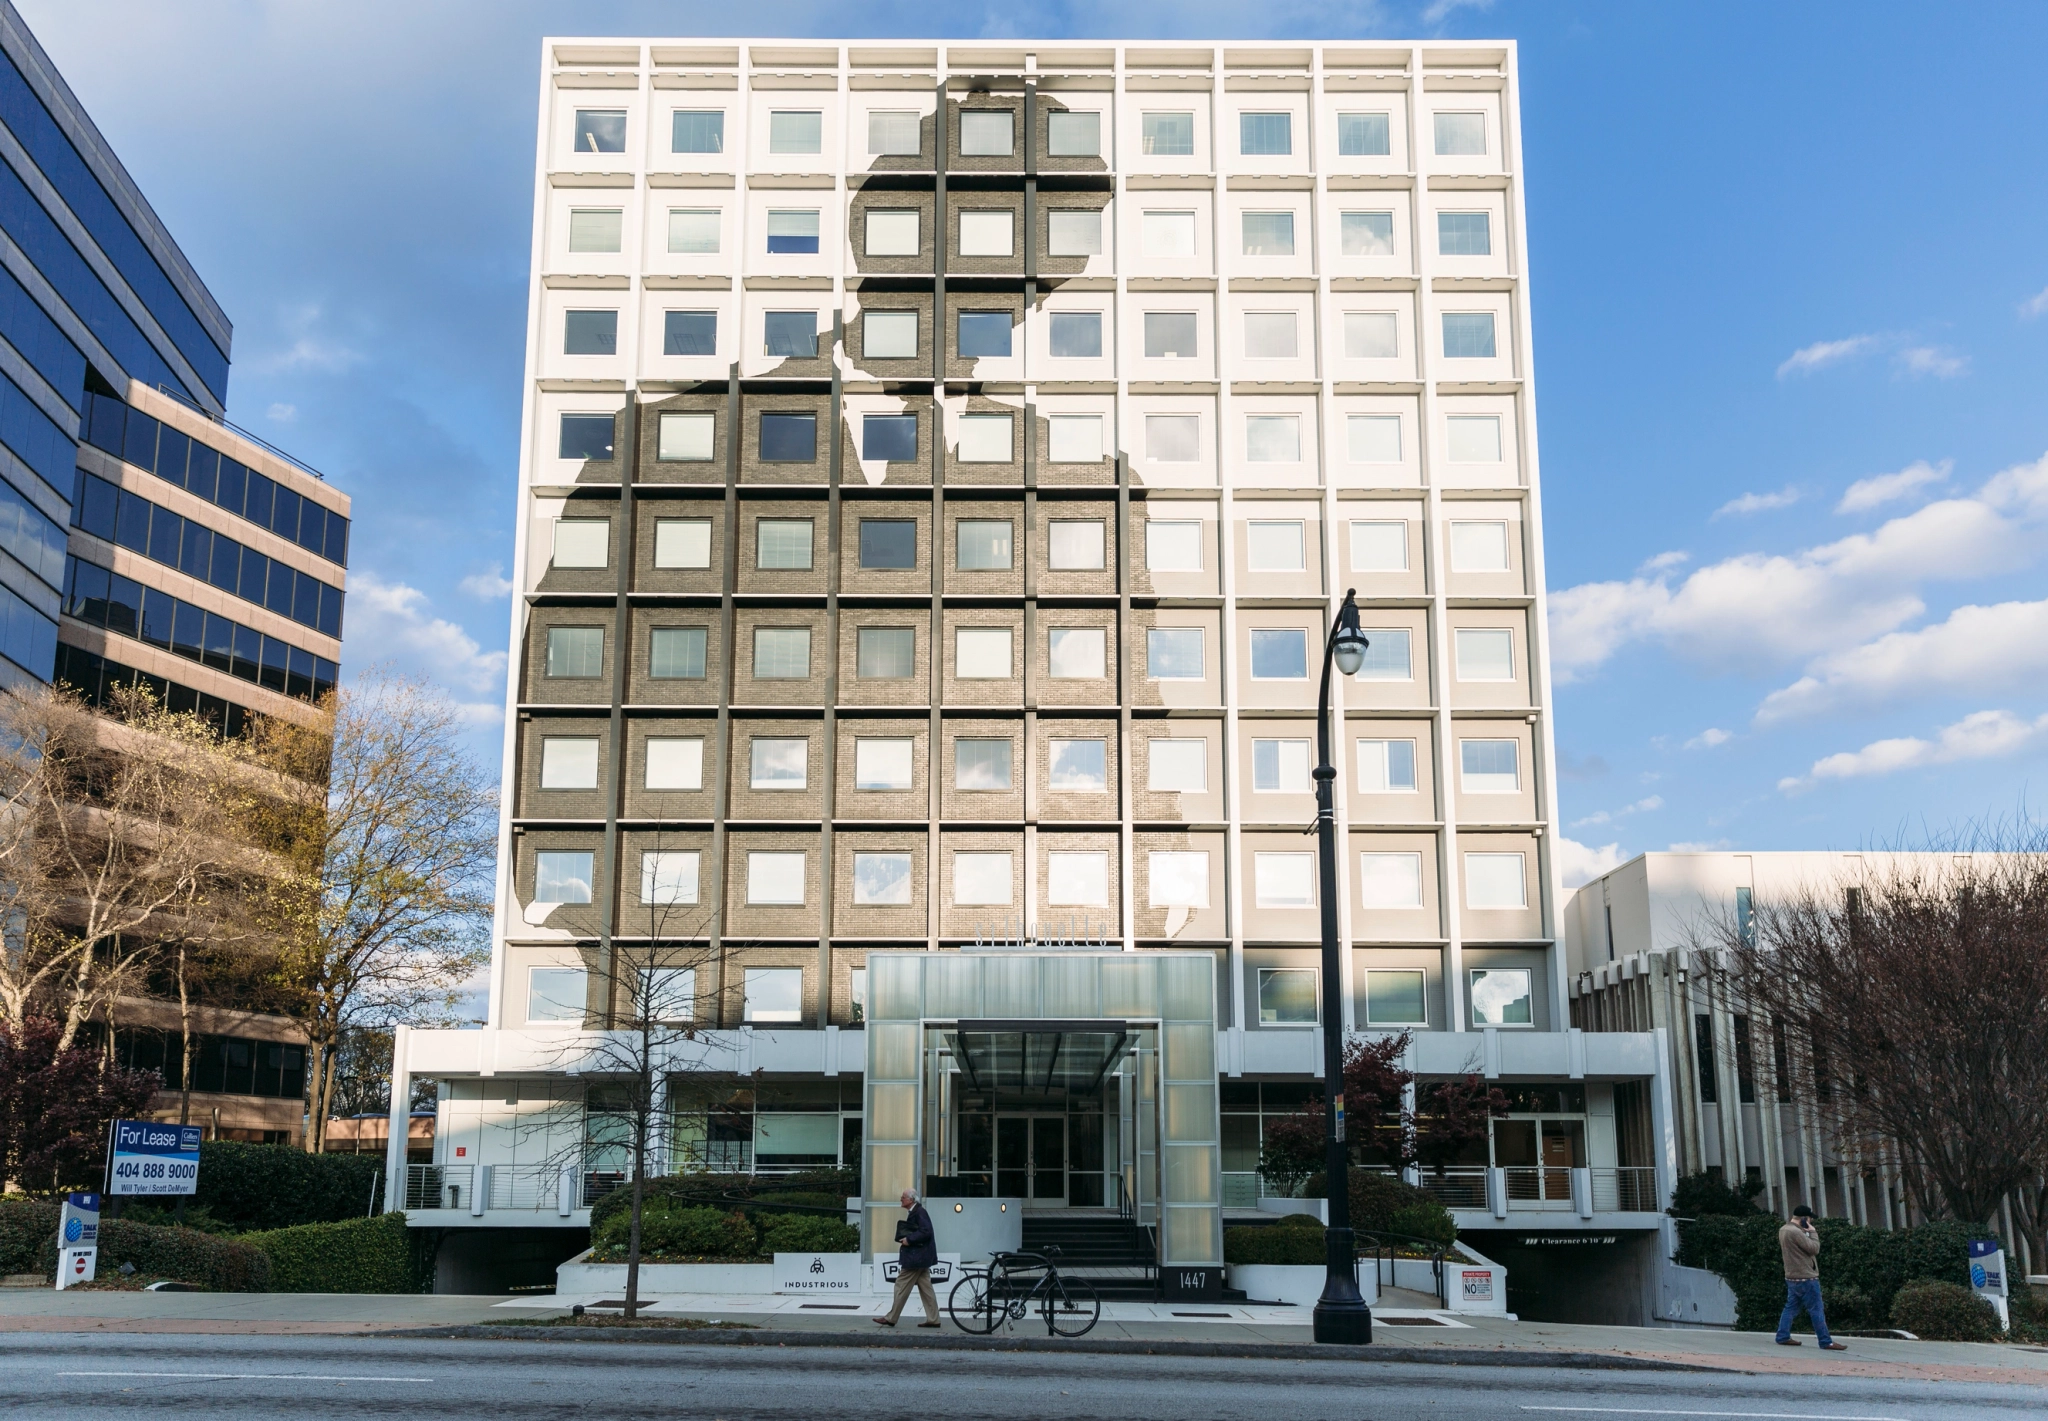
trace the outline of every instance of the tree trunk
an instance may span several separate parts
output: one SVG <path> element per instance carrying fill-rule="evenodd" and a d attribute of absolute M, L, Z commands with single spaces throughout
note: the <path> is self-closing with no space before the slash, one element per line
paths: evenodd
<path fill-rule="evenodd" d="M 179 1122 L 181 1126 L 189 1125 L 192 1088 L 193 1042 L 190 1001 L 186 976 L 186 948 L 181 943 L 177 958 L 177 981 L 181 1029 L 181 1093 Z"/>
<path fill-rule="evenodd" d="M 303 1141 L 304 1152 L 318 1154 L 325 1137 L 319 1110 L 327 1092 L 327 1076 L 330 1068 L 325 1047 L 317 1038 L 308 1044 L 308 1070 L 306 1112 L 306 1125 Z"/>
<path fill-rule="evenodd" d="M 635 1130 L 631 1206 L 624 1317 L 629 1321 L 637 1317 L 642 1215 L 644 1196 L 644 1168 L 645 1146 L 649 1125 L 646 1110 L 642 1108 L 635 1111 Z"/>

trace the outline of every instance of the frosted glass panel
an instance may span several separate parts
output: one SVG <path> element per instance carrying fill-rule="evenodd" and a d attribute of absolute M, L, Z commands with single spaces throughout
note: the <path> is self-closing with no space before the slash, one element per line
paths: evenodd
<path fill-rule="evenodd" d="M 982 1017 L 981 961 L 978 957 L 939 953 L 926 962 L 926 997 L 930 1016 L 936 1017 Z"/>
<path fill-rule="evenodd" d="M 921 962 L 913 958 L 878 957 L 870 961 L 871 1017 L 885 1021 L 917 1020 L 923 1015 Z"/>
<path fill-rule="evenodd" d="M 867 1180 L 868 1197 L 875 1199 L 895 1199 L 906 1190 L 919 1187 L 918 1170 L 918 1147 L 913 1144 L 870 1145 L 867 1150 L 868 1163 Z M 901 1209 L 890 1209 L 890 1213 L 901 1215 Z M 886 1230 L 881 1236 L 888 1237 Z"/>
<path fill-rule="evenodd" d="M 1215 970 L 1213 961 L 1207 958 L 1170 957 L 1159 962 L 1162 979 L 1162 1015 L 1165 1019 L 1214 1023 L 1214 1001 Z"/>
<path fill-rule="evenodd" d="M 867 1130 L 872 1138 L 880 1140 L 902 1140 L 915 1138 L 918 1132 L 918 1110 L 919 1088 L 916 1084 L 878 1085 L 870 1087 L 867 1111 Z"/>
<path fill-rule="evenodd" d="M 1036 961 L 1030 957 L 984 957 L 982 961 L 984 976 L 984 1009 L 989 1018 L 1027 1018 L 1043 1016 Z"/>
<path fill-rule="evenodd" d="M 1160 1014 L 1157 976 L 1158 960 L 1115 958 L 1103 961 L 1101 970 L 1102 1014 L 1109 1017 L 1152 1017 Z"/>
<path fill-rule="evenodd" d="M 1191 1023 L 1166 1024 L 1162 1029 L 1166 1075 L 1172 1080 L 1213 1081 L 1216 1075 L 1214 1057 L 1215 1029 L 1210 1023 Z"/>
<path fill-rule="evenodd" d="M 1175 1264 L 1215 1264 L 1221 1259 L 1220 1212 L 1212 1207 L 1165 1209 L 1162 1224 L 1162 1261 Z"/>
<path fill-rule="evenodd" d="M 1168 1084 L 1165 1088 L 1165 1140 L 1187 1142 L 1212 1142 L 1218 1139 L 1217 1089 L 1213 1081 L 1202 1084 Z"/>
<path fill-rule="evenodd" d="M 1175 1204 L 1214 1204 L 1217 1200 L 1217 1149 L 1207 1144 L 1193 1145 L 1168 1145 L 1164 1151 L 1164 1177 L 1167 1199 Z M 1184 1210 L 1175 1212 L 1191 1213 L 1196 1211 Z"/>
<path fill-rule="evenodd" d="M 1070 958 L 1049 958 L 1041 962 L 1041 981 L 1044 1009 L 1049 1017 L 1081 1019 L 1098 1017 L 1103 1014 L 1099 1005 L 1099 988 L 1101 959 L 1089 956 L 1077 956 Z"/>

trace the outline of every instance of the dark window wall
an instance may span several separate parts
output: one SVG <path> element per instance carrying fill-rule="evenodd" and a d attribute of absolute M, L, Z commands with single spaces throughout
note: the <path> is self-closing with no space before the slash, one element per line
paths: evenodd
<path fill-rule="evenodd" d="M 203 1034 L 193 1040 L 193 1091 L 289 1099 L 304 1097 L 306 1048 L 300 1045 Z M 147 1029 L 115 1030 L 116 1056 L 123 1067 L 159 1071 L 166 1090 L 183 1090 L 183 1040 L 178 1032 Z"/>

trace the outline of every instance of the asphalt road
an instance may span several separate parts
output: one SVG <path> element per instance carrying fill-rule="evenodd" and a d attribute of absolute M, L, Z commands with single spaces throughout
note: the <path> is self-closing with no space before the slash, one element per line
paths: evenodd
<path fill-rule="evenodd" d="M 623 1343 L 541 1344 L 480 1340 L 417 1341 L 335 1337 L 15 1333 L 0 1347 L 0 1414 L 16 1421 L 47 1417 L 174 1415 L 289 1417 L 445 1416 L 490 1421 L 573 1416 L 731 1418 L 929 1418 L 933 1421 L 1212 1418 L 1218 1421 L 1456 1418 L 1465 1421 L 1997 1421 L 2042 1416 L 2048 1396 L 2041 1388 L 1845 1378 L 1107 1356 L 1000 1355 L 840 1349 L 720 1347 Z"/>

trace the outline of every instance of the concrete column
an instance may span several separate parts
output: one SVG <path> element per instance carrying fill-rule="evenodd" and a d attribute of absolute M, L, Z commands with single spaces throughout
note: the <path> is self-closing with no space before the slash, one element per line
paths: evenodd
<path fill-rule="evenodd" d="M 408 1058 L 410 1027 L 400 1024 L 394 1028 L 393 1059 L 390 1077 L 389 1136 L 387 1141 L 385 1207 L 386 1212 L 404 1208 L 411 1086 L 411 1072 Z"/>

